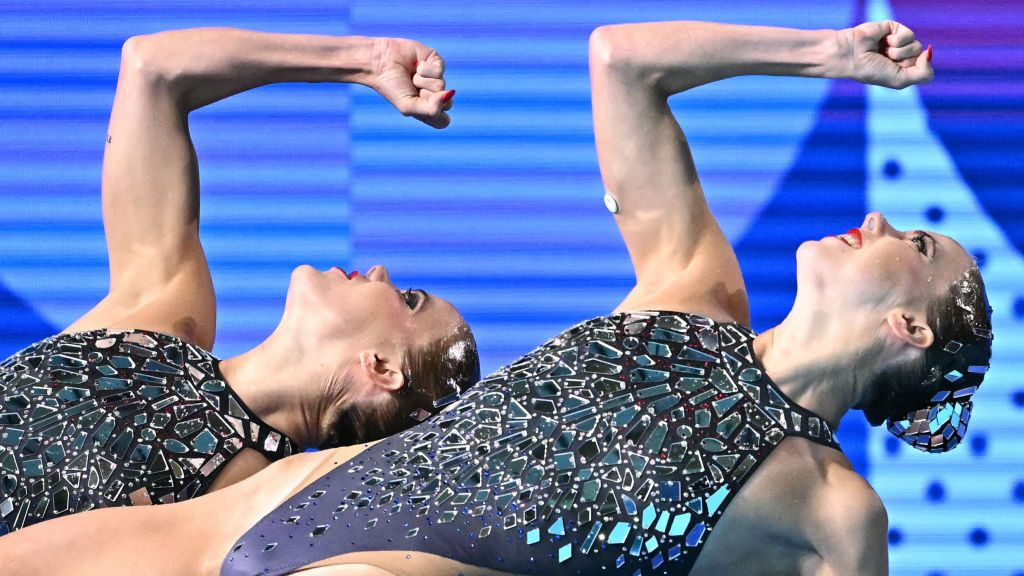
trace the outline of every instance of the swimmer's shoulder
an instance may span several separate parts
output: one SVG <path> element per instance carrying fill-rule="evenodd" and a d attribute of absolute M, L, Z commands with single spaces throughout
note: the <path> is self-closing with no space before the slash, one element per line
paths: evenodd
<path fill-rule="evenodd" d="M 804 438 L 792 437 L 781 443 L 776 450 L 782 458 L 775 468 L 787 476 L 787 482 L 793 489 L 805 495 L 805 514 L 810 514 L 814 523 L 833 525 L 844 518 L 860 522 L 876 521 L 885 517 L 885 508 L 879 496 L 865 478 L 856 472 L 849 458 L 841 451 L 816 443 Z"/>
<path fill-rule="evenodd" d="M 855 471 L 846 456 L 836 450 L 821 454 L 816 466 L 821 480 L 813 490 L 807 510 L 809 543 L 832 573 L 873 575 L 888 573 L 887 555 L 888 517 L 882 500 L 867 480 Z"/>
<path fill-rule="evenodd" d="M 773 526 L 773 534 L 807 552 L 801 566 L 816 565 L 815 573 L 872 575 L 887 574 L 887 514 L 881 499 L 866 479 L 856 472 L 850 460 L 841 451 L 798 437 L 791 437 L 780 443 L 762 484 L 769 489 L 760 491 L 762 512 L 772 512 L 763 516 L 767 524 Z M 773 504 L 762 501 L 770 501 L 784 509 L 772 511 Z M 772 522 L 772 517 L 782 521 Z"/>

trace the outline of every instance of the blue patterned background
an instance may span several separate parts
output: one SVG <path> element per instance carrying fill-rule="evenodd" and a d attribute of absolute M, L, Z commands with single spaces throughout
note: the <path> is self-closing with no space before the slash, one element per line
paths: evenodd
<path fill-rule="evenodd" d="M 586 57 L 588 32 L 602 23 L 668 19 L 694 19 L 807 28 L 842 28 L 863 20 L 893 17 L 911 26 L 923 42 L 935 44 L 935 83 L 898 92 L 821 79 L 742 77 L 696 89 L 673 99 L 673 108 L 688 136 L 709 202 L 735 245 L 750 289 L 755 330 L 764 330 L 783 318 L 795 291 L 793 254 L 799 242 L 855 227 L 868 210 L 882 210 L 898 228 L 929 228 L 958 238 L 977 258 L 989 285 L 997 337 L 993 361 L 965 446 L 945 456 L 922 455 L 864 424 L 859 412 L 844 418 L 839 435 L 847 454 L 878 490 L 889 510 L 893 575 L 1024 575 L 1024 385 L 1018 376 L 1024 363 L 1024 202 L 1020 190 L 1024 168 L 1024 8 L 1009 0 L 990 2 L 884 0 L 735 2 L 413 2 L 263 0 L 227 5 L 189 0 L 143 2 L 127 0 L 0 2 L 0 357 L 63 328 L 104 296 L 108 280 L 98 192 L 103 146 L 122 44 L 128 36 L 179 27 L 226 25 L 267 31 L 410 36 L 437 48 L 447 60 L 449 86 L 458 90 L 452 128 L 439 133 L 402 118 L 366 88 L 329 85 L 279 85 L 254 90 L 192 114 L 191 127 L 201 166 L 203 236 L 221 307 L 215 353 L 223 357 L 243 352 L 269 334 L 279 318 L 290 270 L 299 264 L 356 268 L 385 263 L 398 283 L 433 290 L 458 304 L 478 334 L 485 372 L 513 359 L 573 322 L 610 311 L 631 287 L 631 268 L 613 222 L 603 207 L 591 126 Z"/>

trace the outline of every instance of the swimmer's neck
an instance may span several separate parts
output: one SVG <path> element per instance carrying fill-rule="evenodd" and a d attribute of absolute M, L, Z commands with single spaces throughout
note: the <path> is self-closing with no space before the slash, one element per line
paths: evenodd
<path fill-rule="evenodd" d="M 244 353 L 221 361 L 220 366 L 223 377 L 232 389 L 253 412 L 268 425 L 283 433 L 297 443 L 299 450 L 320 446 L 322 442 L 322 412 L 326 398 L 320 384 L 322 380 L 317 362 L 301 362 L 301 351 L 295 350 L 293 344 L 286 339 L 274 334 L 255 348 Z"/>
<path fill-rule="evenodd" d="M 868 360 L 874 354 L 863 343 L 872 341 L 867 335 L 851 333 L 851 325 L 839 321 L 820 311 L 801 313 L 794 308 L 781 324 L 758 335 L 754 342 L 754 352 L 769 378 L 790 398 L 802 407 L 815 413 L 826 420 L 833 431 L 837 430 L 841 418 L 864 397 L 873 371 Z"/>

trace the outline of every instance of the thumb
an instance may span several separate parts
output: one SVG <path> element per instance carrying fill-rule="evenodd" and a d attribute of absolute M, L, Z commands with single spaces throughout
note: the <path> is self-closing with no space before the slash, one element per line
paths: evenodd
<path fill-rule="evenodd" d="M 930 62 L 932 50 L 931 44 L 927 49 L 922 51 L 915 60 L 914 65 L 905 68 L 901 68 L 901 73 L 904 77 L 905 85 L 912 85 L 928 83 L 932 81 L 934 77 L 934 71 Z"/>
<path fill-rule="evenodd" d="M 405 115 L 424 116 L 436 116 L 445 110 L 456 90 L 449 90 L 436 92 L 420 88 L 417 95 L 409 95 L 402 103 L 401 110 Z"/>
<path fill-rule="evenodd" d="M 456 91 L 452 90 L 437 92 L 433 92 L 426 90 L 420 90 L 420 94 L 412 105 L 412 115 L 426 124 L 435 128 L 446 128 L 450 123 L 450 117 L 446 112 L 451 106 L 451 100 Z"/>

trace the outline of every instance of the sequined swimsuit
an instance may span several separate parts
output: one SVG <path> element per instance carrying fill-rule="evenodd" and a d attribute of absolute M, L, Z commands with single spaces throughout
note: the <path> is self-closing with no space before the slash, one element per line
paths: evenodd
<path fill-rule="evenodd" d="M 0 363 L 0 536 L 41 520 L 100 507 L 175 502 L 203 494 L 227 462 L 242 448 L 253 448 L 273 461 L 293 453 L 293 441 L 263 423 L 241 401 L 219 375 L 219 360 L 200 348 L 165 334 L 142 331 L 110 332 L 103 329 L 55 336 L 38 342 Z"/>
<path fill-rule="evenodd" d="M 700 316 L 648 311 L 598 318 L 579 324 L 469 389 L 458 402 L 406 432 L 379 443 L 311 483 L 258 522 L 239 539 L 222 562 L 221 576 L 280 575 L 331 556 L 358 551 L 421 551 L 481 567 L 520 574 L 685 574 L 690 570 L 724 510 L 752 472 L 786 436 L 796 436 L 839 449 L 826 422 L 786 398 L 752 358 L 753 332 L 737 324 L 719 324 Z"/>

